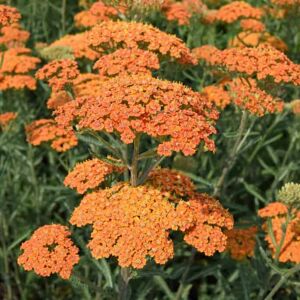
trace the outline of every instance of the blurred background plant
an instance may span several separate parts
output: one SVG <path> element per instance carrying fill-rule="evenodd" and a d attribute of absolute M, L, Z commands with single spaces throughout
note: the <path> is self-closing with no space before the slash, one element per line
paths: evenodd
<path fill-rule="evenodd" d="M 90 230 L 75 229 L 74 241 L 81 249 L 82 259 L 70 281 L 64 281 L 55 276 L 44 279 L 31 272 L 25 272 L 16 264 L 20 243 L 27 239 L 37 227 L 51 223 L 64 223 L 78 202 L 78 195 L 63 186 L 63 181 L 68 171 L 79 161 L 89 157 L 89 150 L 84 144 L 63 154 L 57 153 L 46 145 L 36 148 L 27 143 L 23 127 L 35 119 L 51 117 L 46 102 L 50 94 L 48 87 L 40 81 L 36 90 L 2 90 L 0 96 L 0 114 L 9 111 L 18 113 L 17 117 L 8 127 L 0 130 L 0 299 L 114 299 L 118 276 L 115 259 L 94 260 L 85 246 Z M 226 175 L 218 192 L 221 202 L 234 216 L 237 226 L 242 229 L 263 224 L 256 211 L 279 199 L 276 194 L 286 182 L 300 182 L 300 132 L 300 114 L 295 105 L 286 103 L 284 112 L 278 114 L 266 115 L 260 118 L 248 115 L 247 124 L 243 129 L 243 137 L 236 150 L 234 146 L 238 137 L 241 109 L 233 106 L 225 108 L 217 125 L 218 134 L 216 138 L 217 150 L 215 154 L 199 152 L 191 158 L 176 154 L 165 160 L 164 165 L 182 171 L 192 179 L 200 192 L 213 193 L 222 173 L 226 168 Z M 292 264 L 273 260 L 262 232 L 257 233 L 255 252 L 242 260 L 233 260 L 227 252 L 209 258 L 199 254 L 192 255 L 190 247 L 182 244 L 176 245 L 176 257 L 163 267 L 150 263 L 143 270 L 134 272 L 131 299 L 264 299 L 276 284 L 280 283 L 274 299 L 296 299 L 300 296 L 299 277 Z M 90 7 L 93 1 L 51 0 L 9 0 L 1 3 L 17 7 L 22 15 L 21 25 L 31 34 L 27 46 L 34 50 L 33 55 L 40 56 L 40 49 L 66 35 L 79 32 L 74 23 L 75 14 Z M 208 43 L 222 49 L 241 31 L 238 24 L 208 23 L 195 12 L 189 13 L 188 21 L 177 22 L 170 12 L 161 13 L 156 10 L 138 15 L 134 10 L 128 18 L 146 21 L 167 32 L 177 34 L 191 49 Z M 268 33 L 278 38 L 286 45 L 283 50 L 295 63 L 300 63 L 299 2 L 294 9 L 288 6 L 279 7 L 274 4 L 263 1 L 250 1 L 254 6 L 268 5 L 270 13 L 263 19 Z M 214 82 L 212 71 L 201 65 L 182 70 L 170 64 L 163 67 L 164 77 L 180 81 L 200 91 Z M 279 91 L 283 99 L 289 102 L 300 98 L 300 89 L 291 85 Z M 217 9 L 229 2 L 208 0 L 205 4 L 211 9 Z"/>

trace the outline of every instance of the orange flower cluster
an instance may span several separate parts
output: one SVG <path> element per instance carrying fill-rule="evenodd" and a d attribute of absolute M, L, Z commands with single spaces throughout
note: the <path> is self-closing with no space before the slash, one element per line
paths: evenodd
<path fill-rule="evenodd" d="M 250 78 L 246 81 L 245 79 L 241 78 L 237 78 L 228 83 L 229 91 L 232 100 L 235 104 L 243 109 L 247 110 L 256 115 L 261 116 L 265 115 L 266 113 L 270 113 L 281 112 L 283 109 L 284 103 L 275 99 L 264 91 L 260 89 L 254 79 Z"/>
<path fill-rule="evenodd" d="M 42 80 L 47 80 L 53 91 L 56 92 L 64 89 L 68 85 L 72 83 L 74 79 L 76 79 L 79 75 L 78 65 L 75 61 L 68 59 L 59 60 L 53 61 L 47 64 L 37 71 L 36 78 Z"/>
<path fill-rule="evenodd" d="M 3 26 L 7 26 L 18 22 L 21 18 L 21 16 L 19 12 L 16 8 L 4 5 L 0 5 L 0 25 Z"/>
<path fill-rule="evenodd" d="M 1 35 L 0 38 L 0 44 L 4 45 L 8 48 L 19 48 L 24 47 L 25 44 L 28 40 L 30 36 L 30 32 L 21 29 L 19 24 L 12 24 L 14 25 L 2 27 L 0 30 Z"/>
<path fill-rule="evenodd" d="M 119 184 L 111 188 L 98 191 L 85 196 L 78 207 L 75 210 L 70 221 L 73 225 L 81 226 L 92 224 L 93 226 L 92 239 L 88 245 L 91 250 L 94 257 L 98 259 L 102 258 L 106 258 L 112 255 L 117 257 L 120 266 L 125 267 L 131 266 L 135 268 L 141 268 L 145 266 L 147 257 L 152 257 L 159 264 L 163 264 L 174 255 L 173 243 L 169 237 L 169 231 L 172 230 L 184 229 L 190 226 L 193 220 L 193 215 L 190 213 L 188 205 L 184 202 L 180 202 L 176 207 L 169 202 L 157 189 L 145 186 L 133 187 L 126 184 Z"/>
<path fill-rule="evenodd" d="M 108 21 L 100 24 L 92 28 L 89 37 L 89 43 L 92 48 L 101 52 L 105 49 L 120 48 L 120 47 L 134 49 L 141 47 L 149 51 L 155 52 L 161 55 L 169 57 L 176 60 L 180 63 L 185 64 L 196 64 L 196 60 L 185 45 L 182 40 L 173 35 L 168 34 L 152 26 L 141 23 L 131 22 L 124 22 L 120 21 L 116 22 Z"/>
<path fill-rule="evenodd" d="M 59 106 L 64 104 L 72 100 L 72 99 L 68 93 L 64 90 L 60 90 L 62 91 L 52 91 L 51 95 L 47 102 L 47 107 L 50 109 L 55 109 Z"/>
<path fill-rule="evenodd" d="M 157 55 L 151 52 L 138 49 L 119 49 L 112 53 L 101 57 L 94 65 L 94 69 L 98 70 L 100 75 L 108 77 L 125 74 L 147 74 L 151 75 L 151 70 L 158 70 L 160 66 L 159 61 Z"/>
<path fill-rule="evenodd" d="M 223 208 L 219 201 L 205 194 L 196 194 L 193 198 L 188 201 L 189 207 L 193 212 L 195 223 L 192 227 L 188 228 L 185 232 L 184 240 L 189 244 L 195 247 L 198 251 L 202 252 L 206 255 L 209 256 L 213 255 L 216 251 L 223 252 L 226 248 L 227 242 L 227 238 L 222 230 L 223 228 L 232 229 L 233 225 L 233 217 L 228 211 Z"/>
<path fill-rule="evenodd" d="M 80 12 L 81 13 L 76 14 L 74 19 L 76 27 L 92 27 L 104 21 L 109 21 L 112 17 L 116 17 L 118 14 L 118 10 L 125 11 L 120 7 L 114 7 L 105 5 L 103 2 L 99 1 L 95 3 L 94 3 L 89 10 Z"/>
<path fill-rule="evenodd" d="M 228 42 L 229 47 L 256 47 L 260 45 L 269 45 L 282 52 L 284 52 L 288 50 L 288 48 L 286 44 L 278 37 L 274 36 L 267 32 L 253 32 L 248 31 L 244 32 L 241 32 L 236 36 Z"/>
<path fill-rule="evenodd" d="M 274 235 L 276 245 L 273 244 L 271 237 L 268 233 L 268 227 L 265 223 L 263 227 L 267 234 L 265 239 L 268 243 L 270 249 L 274 257 L 275 255 L 277 246 L 280 242 L 284 234 L 282 228 L 286 221 L 286 216 L 287 208 L 283 203 L 275 202 L 270 204 L 264 208 L 258 211 L 258 215 L 263 218 L 271 218 L 272 228 Z M 284 263 L 287 262 L 300 263 L 300 232 L 299 228 L 300 220 L 300 212 L 298 211 L 294 218 L 287 226 L 286 232 L 283 244 L 279 256 L 279 261 Z"/>
<path fill-rule="evenodd" d="M 10 123 L 12 121 L 17 118 L 17 113 L 11 112 L 5 112 L 7 113 L 0 114 L 0 129 L 1 127 L 3 128 L 7 127 Z"/>
<path fill-rule="evenodd" d="M 239 261 L 244 259 L 247 257 L 253 257 L 254 255 L 254 251 L 256 244 L 255 235 L 256 237 L 257 230 L 257 226 L 252 226 L 252 227 L 240 229 L 236 228 L 234 228 L 225 232 L 226 235 L 228 239 L 227 244 L 227 249 L 229 252 L 232 258 Z"/>
<path fill-rule="evenodd" d="M 230 104 L 232 100 L 228 91 L 224 89 L 224 84 L 219 84 L 221 85 L 212 85 L 208 86 L 203 89 L 202 93 L 204 96 L 206 98 L 213 103 L 219 108 L 223 110 L 226 106 Z"/>
<path fill-rule="evenodd" d="M 258 32 L 265 32 L 266 28 L 264 24 L 260 21 L 255 19 L 242 19 L 240 23 L 241 28 L 245 31 Z"/>
<path fill-rule="evenodd" d="M 34 270 L 38 275 L 47 277 L 54 273 L 58 273 L 63 279 L 68 279 L 71 275 L 73 266 L 79 262 L 78 248 L 73 243 L 69 237 L 70 233 L 67 227 L 59 225 L 54 224 L 41 227 L 35 231 L 30 239 L 22 244 L 21 248 L 24 252 L 18 257 L 18 264 L 24 267 L 26 271 Z"/>
<path fill-rule="evenodd" d="M 82 32 L 84 33 L 80 33 L 72 35 L 67 35 L 61 38 L 49 45 L 49 49 L 60 46 L 61 47 L 69 47 L 72 49 L 74 57 L 77 59 L 81 59 L 85 58 L 89 60 L 94 61 L 101 56 L 100 55 L 99 53 L 93 50 L 88 46 L 88 42 L 87 38 L 88 36 L 88 32 Z"/>
<path fill-rule="evenodd" d="M 71 131 L 60 127 L 56 124 L 54 120 L 48 119 L 42 119 L 33 122 L 26 126 L 27 141 L 31 144 L 35 146 L 39 145 L 44 142 L 52 141 L 51 146 L 54 149 L 59 152 L 63 152 L 68 150 L 71 148 L 77 146 L 78 142 L 76 135 Z"/>
<path fill-rule="evenodd" d="M 69 129 L 72 123 L 76 121 L 78 130 L 87 128 L 98 131 L 115 132 L 119 133 L 122 141 L 127 144 L 132 143 L 137 133 L 145 133 L 152 137 L 157 138 L 165 137 L 167 139 L 160 144 L 157 151 L 160 155 L 170 156 L 173 151 L 181 151 L 186 155 L 194 154 L 200 142 L 204 142 L 207 149 L 211 151 L 215 149 L 214 143 L 209 136 L 217 131 L 213 126 L 214 120 L 218 118 L 218 114 L 211 103 L 200 94 L 178 83 L 174 83 L 153 78 L 147 75 L 127 75 L 109 79 L 98 87 L 99 97 L 82 97 L 58 107 L 55 113 L 57 123 Z"/>
<path fill-rule="evenodd" d="M 67 186 L 71 188 L 76 189 L 78 193 L 83 194 L 89 189 L 93 189 L 97 187 L 104 181 L 106 176 L 114 172 L 122 172 L 122 169 L 107 163 L 96 158 L 94 159 L 88 160 L 84 162 L 76 164 L 75 168 L 68 174 L 64 181 L 65 186 Z"/>
<path fill-rule="evenodd" d="M 167 197 L 171 201 L 177 202 L 178 200 L 191 198 L 195 193 L 195 187 L 193 183 L 190 178 L 186 176 L 175 170 L 164 168 L 161 168 L 154 170 L 150 173 L 146 183 L 161 191 L 161 193 Z"/>
<path fill-rule="evenodd" d="M 205 10 L 208 8 L 200 1 L 190 0 L 183 0 L 182 2 L 178 2 L 170 3 L 164 6 L 164 8 L 167 20 L 172 21 L 177 21 L 179 25 L 188 25 L 193 14 L 200 14 Z"/>
<path fill-rule="evenodd" d="M 0 56 L 3 56 L 2 66 L 0 70 L 0 90 L 15 89 L 20 89 L 27 88 L 33 90 L 36 88 L 36 83 L 35 79 L 26 74 L 36 68 L 37 64 L 41 61 L 37 58 L 28 55 L 31 51 L 26 48 L 11 48 L 4 52 L 0 53 Z"/>
<path fill-rule="evenodd" d="M 207 45 L 194 49 L 194 55 L 199 59 L 206 60 L 209 64 L 223 66 L 228 72 L 238 72 L 250 76 L 256 76 L 258 80 L 264 80 L 269 77 L 273 78 L 276 83 L 291 83 L 295 85 L 300 85 L 300 66 L 294 63 L 283 53 L 268 45 L 260 45 L 256 48 L 234 48 L 226 49 L 222 51 L 210 45 Z"/>
<path fill-rule="evenodd" d="M 209 16 L 209 20 L 214 22 L 219 21 L 226 23 L 232 23 L 242 18 L 247 18 L 260 19 L 263 15 L 263 11 L 259 8 L 254 7 L 249 4 L 249 3 L 242 1 L 234 1 L 230 3 L 223 6 L 218 10 L 212 12 Z"/>

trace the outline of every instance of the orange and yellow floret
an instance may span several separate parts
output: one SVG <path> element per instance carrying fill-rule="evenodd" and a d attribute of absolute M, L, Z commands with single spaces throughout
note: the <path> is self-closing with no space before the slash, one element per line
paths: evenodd
<path fill-rule="evenodd" d="M 271 220 L 272 228 L 276 244 L 275 246 L 269 232 L 266 222 L 263 226 L 264 231 L 265 229 L 266 235 L 265 240 L 267 241 L 269 248 L 272 253 L 273 257 L 275 257 L 277 248 L 280 243 L 284 233 L 283 228 L 286 221 L 288 210 L 287 206 L 279 202 L 269 203 L 265 208 L 263 208 L 258 211 L 258 215 L 262 218 L 270 218 Z M 300 245 L 300 211 L 294 211 L 293 214 L 294 215 L 292 219 L 287 226 L 285 235 L 284 239 L 279 255 L 278 260 L 283 263 L 287 262 L 300 263 L 300 251 L 299 253 Z"/>
<path fill-rule="evenodd" d="M 216 131 L 213 125 L 218 116 L 213 104 L 209 102 L 200 94 L 180 84 L 153 78 L 147 75 L 127 75 L 107 80 L 98 87 L 99 97 L 82 97 L 58 107 L 55 112 L 57 123 L 71 130 L 71 124 L 76 123 L 79 130 L 90 129 L 95 131 L 118 132 L 122 141 L 127 144 L 132 143 L 137 133 L 144 133 L 154 138 L 164 137 L 167 139 L 159 144 L 157 151 L 161 155 L 170 156 L 173 151 L 181 151 L 186 155 L 193 155 L 202 141 L 207 149 L 212 151 L 216 148 L 210 137 Z"/>
<path fill-rule="evenodd" d="M 23 252 L 18 259 L 18 264 L 24 267 L 24 269 L 28 271 L 33 270 L 40 276 L 50 276 L 51 274 L 58 273 L 62 278 L 67 279 L 70 277 L 73 266 L 79 262 L 79 254 L 78 256 L 79 249 L 75 246 L 70 238 L 70 232 L 66 226 L 52 224 L 54 225 L 46 225 L 36 230 L 30 239 L 21 245 Z"/>
<path fill-rule="evenodd" d="M 0 115 L 0 130 L 1 128 L 3 129 L 7 127 L 12 121 L 16 119 L 17 115 L 17 113 L 13 112 L 6 112 L 1 114 Z"/>

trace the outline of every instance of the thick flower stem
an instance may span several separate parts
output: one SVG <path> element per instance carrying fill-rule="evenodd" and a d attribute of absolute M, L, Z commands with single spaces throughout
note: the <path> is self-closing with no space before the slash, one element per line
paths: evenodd
<path fill-rule="evenodd" d="M 248 113 L 245 111 L 243 111 L 238 131 L 237 138 L 234 145 L 231 153 L 224 168 L 223 169 L 222 173 L 215 187 L 213 194 L 214 197 L 219 197 L 224 183 L 227 176 L 230 171 L 234 165 L 235 163 L 240 149 L 245 140 L 244 138 L 244 134 L 247 124 L 248 117 Z"/>
<path fill-rule="evenodd" d="M 119 293 L 118 300 L 128 300 L 129 298 L 129 286 L 130 276 L 130 272 L 129 268 L 121 268 L 120 274 L 119 285 Z"/>
<path fill-rule="evenodd" d="M 140 137 L 139 135 L 135 138 L 134 142 L 134 146 L 132 158 L 131 169 L 131 185 L 133 186 L 137 186 L 138 184 L 138 160 L 140 144 Z"/>

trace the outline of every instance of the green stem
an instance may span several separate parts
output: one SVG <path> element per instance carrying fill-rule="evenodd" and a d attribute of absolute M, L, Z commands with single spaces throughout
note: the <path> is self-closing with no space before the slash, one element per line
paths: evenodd
<path fill-rule="evenodd" d="M 281 278 L 273 288 L 270 293 L 266 296 L 265 300 L 272 300 L 274 295 L 276 294 L 276 293 L 286 281 L 288 278 L 297 272 L 300 271 L 300 264 L 298 264 L 296 265 L 288 271 L 284 273 L 281 277 Z"/>
<path fill-rule="evenodd" d="M 138 185 L 138 160 L 140 144 L 140 137 L 141 136 L 137 135 L 134 141 L 134 146 L 132 158 L 131 169 L 130 167 L 131 175 L 131 185 L 135 187 L 136 186 Z"/>
<path fill-rule="evenodd" d="M 236 161 L 239 151 L 244 142 L 245 142 L 244 133 L 247 125 L 248 115 L 247 111 L 243 111 L 239 126 L 237 138 L 234 145 L 230 155 L 219 179 L 215 187 L 213 194 L 214 197 L 219 197 L 221 192 L 221 190 L 225 181 L 226 177 L 234 165 Z"/>

